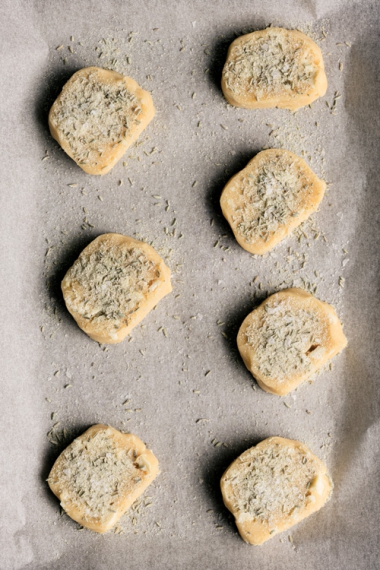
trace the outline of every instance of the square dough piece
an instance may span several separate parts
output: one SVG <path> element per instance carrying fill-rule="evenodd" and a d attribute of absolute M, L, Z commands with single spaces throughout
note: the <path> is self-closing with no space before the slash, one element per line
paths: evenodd
<path fill-rule="evenodd" d="M 99 236 L 86 247 L 66 274 L 61 284 L 63 295 L 67 308 L 81 329 L 94 340 L 100 343 L 114 344 L 122 341 L 130 332 L 164 296 L 171 292 L 170 271 L 156 251 L 148 244 L 123 235 L 110 233 Z"/>
<path fill-rule="evenodd" d="M 240 534 L 244 541 L 259 546 L 277 534 L 288 529 L 318 510 L 330 499 L 333 487 L 327 468 L 321 460 L 317 457 L 302 443 L 279 437 L 271 437 L 244 452 L 229 467 L 221 478 L 221 488 L 224 504 L 234 516 Z"/>
<path fill-rule="evenodd" d="M 241 325 L 237 338 L 237 345 L 245 364 L 263 390 L 277 395 L 284 396 L 294 389 L 327 363 L 334 356 L 346 347 L 347 341 L 337 314 L 332 306 L 317 299 L 309 293 L 301 289 L 291 288 L 272 295 L 248 315 Z"/>
<path fill-rule="evenodd" d="M 281 149 L 268 149 L 257 154 L 244 169 L 235 175 L 226 185 L 222 193 L 220 202 L 223 214 L 229 223 L 237 241 L 246 250 L 253 254 L 263 255 L 269 251 L 285 238 L 317 209 L 324 196 L 326 184 L 323 180 L 319 179 L 303 159 L 289 151 Z"/>
<path fill-rule="evenodd" d="M 324 64 L 321 51 L 317 44 L 304 34 L 299 31 L 273 27 L 241 36 L 232 43 L 228 51 L 227 58 L 222 74 L 222 90 L 228 102 L 232 105 L 249 109 L 258 109 L 274 107 L 283 108 L 295 111 L 302 107 L 311 103 L 326 93 L 327 87 L 327 80 L 324 69 Z"/>
<path fill-rule="evenodd" d="M 48 483 L 53 493 L 59 498 L 61 506 L 70 517 L 83 526 L 99 533 L 104 533 L 113 527 L 124 513 L 152 482 L 159 472 L 157 459 L 139 438 L 131 434 L 124 434 L 109 426 L 99 424 L 93 426 L 72 442 L 61 454 L 56 461 L 49 475 Z"/>
<path fill-rule="evenodd" d="M 90 67 L 79 70 L 71 77 L 54 103 L 49 114 L 49 128 L 53 137 L 70 157 L 88 174 L 103 175 L 109 172 L 154 117 L 155 111 L 151 94 L 141 88 L 133 79 L 105 69 L 94 67 Z"/>

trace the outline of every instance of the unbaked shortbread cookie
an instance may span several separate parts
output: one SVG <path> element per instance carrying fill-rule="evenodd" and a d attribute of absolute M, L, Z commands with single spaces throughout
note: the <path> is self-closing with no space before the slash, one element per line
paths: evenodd
<path fill-rule="evenodd" d="M 53 137 L 70 157 L 88 174 L 103 175 L 110 171 L 116 163 L 154 117 L 155 111 L 151 95 L 143 89 L 132 79 L 115 72 L 95 67 L 80 69 L 71 77 L 54 103 L 49 114 L 49 128 Z"/>
<path fill-rule="evenodd" d="M 327 468 L 321 460 L 317 457 L 302 443 L 279 437 L 271 437 L 246 451 L 235 460 L 222 476 L 221 487 L 224 503 L 234 516 L 241 537 L 247 542 L 256 545 L 260 545 L 277 534 L 288 529 L 318 510 L 330 499 L 333 487 Z"/>
<path fill-rule="evenodd" d="M 325 94 L 327 87 L 327 82 L 321 50 L 309 37 L 298 31 L 272 27 L 267 29 L 244 35 L 236 39 L 230 46 L 222 75 L 222 90 L 228 102 L 232 105 L 249 109 L 255 109 L 275 107 L 284 108 L 293 111 L 311 103 Z"/>
<path fill-rule="evenodd" d="M 301 289 L 291 288 L 270 296 L 257 308 L 250 313 L 243 322 L 237 335 L 237 345 L 245 364 L 263 390 L 283 397 L 322 367 L 348 344 L 337 314 L 332 306 L 317 299 L 309 293 Z"/>
<path fill-rule="evenodd" d="M 226 185 L 221 196 L 221 207 L 223 214 L 229 223 L 239 244 L 250 253 L 262 255 L 269 251 L 316 211 L 324 195 L 326 183 L 317 177 L 304 160 L 293 153 L 282 149 L 268 149 L 257 154 L 244 169 L 234 176 Z"/>
<path fill-rule="evenodd" d="M 157 459 L 139 438 L 131 434 L 124 434 L 109 426 L 99 424 L 93 426 L 76 439 L 61 454 L 56 461 L 49 475 L 48 484 L 55 495 L 59 498 L 61 506 L 70 517 L 83 526 L 102 534 L 112 528 L 131 505 L 144 491 L 159 473 Z"/>
<path fill-rule="evenodd" d="M 149 245 L 129 237 L 113 233 L 100 235 L 86 247 L 66 274 L 61 285 L 66 306 L 82 330 L 97 342 L 113 344 L 122 341 L 130 332 L 164 296 L 171 292 L 170 271 L 156 251 Z"/>

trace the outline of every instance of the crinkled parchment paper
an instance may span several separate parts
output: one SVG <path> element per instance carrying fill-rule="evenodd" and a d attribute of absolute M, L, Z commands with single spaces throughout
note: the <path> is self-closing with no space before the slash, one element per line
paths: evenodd
<path fill-rule="evenodd" d="M 379 4 L 373 1 L 285 0 L 212 2 L 108 0 L 27 1 L 3 0 L 0 7 L 1 77 L 1 322 L 1 468 L 0 509 L 1 527 L 0 568 L 5 569 L 236 569 L 375 569 L 379 563 L 378 518 L 379 416 L 378 309 L 379 127 Z M 151 241 L 173 271 L 173 290 L 122 345 L 101 347 L 81 332 L 65 308 L 58 284 L 77 255 L 95 236 L 111 230 Z M 219 479 L 227 465 L 246 448 L 273 434 L 301 440 L 327 462 L 336 486 L 332 499 L 320 512 L 259 548 L 244 544 L 220 498 Z M 267 294 L 295 283 L 336 306 L 350 344 L 327 370 L 282 400 L 259 389 L 238 355 L 235 339 L 241 321 Z M 116 532 L 101 536 L 82 529 L 61 512 L 45 481 L 58 453 L 88 426 L 101 421 L 141 437 L 159 458 L 162 473 L 139 501 L 121 520 Z M 86 175 L 68 158 L 49 135 L 46 113 L 70 74 L 90 64 L 121 70 L 152 92 L 157 112 L 155 119 L 112 172 L 102 178 Z M 223 185 L 261 149 L 276 146 L 300 153 L 330 186 L 318 213 L 299 231 L 264 258 L 253 257 L 238 246 L 218 206 Z M 220 76 L 229 43 L 238 35 L 272 24 L 299 28 L 312 36 L 323 49 L 329 83 L 326 96 L 294 115 L 284 110 L 248 111 L 229 107 L 221 94 Z"/>

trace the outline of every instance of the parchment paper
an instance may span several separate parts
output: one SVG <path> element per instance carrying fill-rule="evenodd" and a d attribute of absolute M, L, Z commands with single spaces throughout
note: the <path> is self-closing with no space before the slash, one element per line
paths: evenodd
<path fill-rule="evenodd" d="M 1 531 L 0 568 L 5 569 L 257 569 L 374 569 L 378 567 L 379 447 L 378 281 L 379 157 L 379 4 L 371 1 L 191 1 L 2 1 L 0 8 L 1 48 L 1 317 L 3 329 L 1 348 Z M 111 230 L 151 241 L 173 271 L 173 290 L 123 344 L 104 348 L 86 337 L 66 311 L 59 288 L 61 278 L 82 249 L 97 235 Z M 245 545 L 221 499 L 218 482 L 225 468 L 244 450 L 271 434 L 302 440 L 327 463 L 336 486 L 331 500 L 319 513 L 260 547 Z M 235 337 L 243 318 L 269 293 L 293 284 L 316 290 L 316 296 L 335 305 L 350 343 L 333 365 L 283 400 L 259 390 L 237 353 Z M 101 536 L 83 529 L 60 512 L 58 501 L 49 490 L 45 480 L 59 452 L 86 428 L 99 421 L 139 435 L 160 459 L 161 474 L 139 503 L 122 518 L 116 532 Z M 119 70 L 152 92 L 157 114 L 134 148 L 103 178 L 86 175 L 69 159 L 48 134 L 47 110 L 71 73 L 90 64 Z M 265 258 L 253 257 L 238 246 L 219 209 L 219 197 L 226 181 L 264 147 L 280 146 L 304 155 L 314 170 L 331 184 L 319 211 L 309 223 Z M 237 35 L 271 25 L 302 29 L 316 39 L 323 51 L 329 83 L 327 96 L 294 115 L 282 110 L 250 111 L 229 108 L 220 91 L 221 71 L 229 44 Z"/>

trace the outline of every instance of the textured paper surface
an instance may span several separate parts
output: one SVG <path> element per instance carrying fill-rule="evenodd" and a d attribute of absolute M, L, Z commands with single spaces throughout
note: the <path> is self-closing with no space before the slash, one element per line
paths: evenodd
<path fill-rule="evenodd" d="M 379 563 L 378 519 L 379 375 L 377 336 L 378 327 L 379 97 L 379 6 L 374 2 L 326 1 L 156 2 L 113 1 L 21 2 L 1 2 L 1 67 L 1 315 L 3 330 L 1 352 L 1 569 L 233 569 L 375 569 Z M 104 349 L 81 333 L 65 308 L 58 284 L 83 247 L 102 232 L 118 232 L 152 241 L 173 271 L 173 290 L 132 334 L 134 340 Z M 301 440 L 327 463 L 336 486 L 332 499 L 319 513 L 259 548 L 244 544 L 220 498 L 219 481 L 224 469 L 245 449 L 272 434 Z M 350 343 L 334 361 L 333 366 L 283 400 L 260 390 L 244 366 L 236 350 L 236 333 L 244 317 L 266 295 L 293 283 L 317 289 L 316 296 L 335 305 Z M 161 474 L 145 494 L 142 504 L 121 518 L 122 534 L 97 535 L 80 528 L 61 511 L 45 480 L 58 454 L 75 437 L 98 421 L 140 436 L 160 459 Z M 152 93 L 157 114 L 134 148 L 103 178 L 86 175 L 68 158 L 48 134 L 47 117 L 49 108 L 70 74 L 87 65 L 110 67 L 132 77 Z M 302 233 L 287 240 L 265 258 L 254 258 L 238 246 L 219 209 L 219 197 L 225 182 L 265 146 L 280 146 L 303 155 L 318 175 L 332 183 L 318 213 Z M 309 31 L 323 50 L 329 84 L 326 97 L 294 115 L 281 110 L 249 111 L 228 108 L 220 90 L 220 76 L 228 46 L 235 36 L 272 24 Z M 340 94 L 334 114 L 330 110 L 336 92 Z"/>

